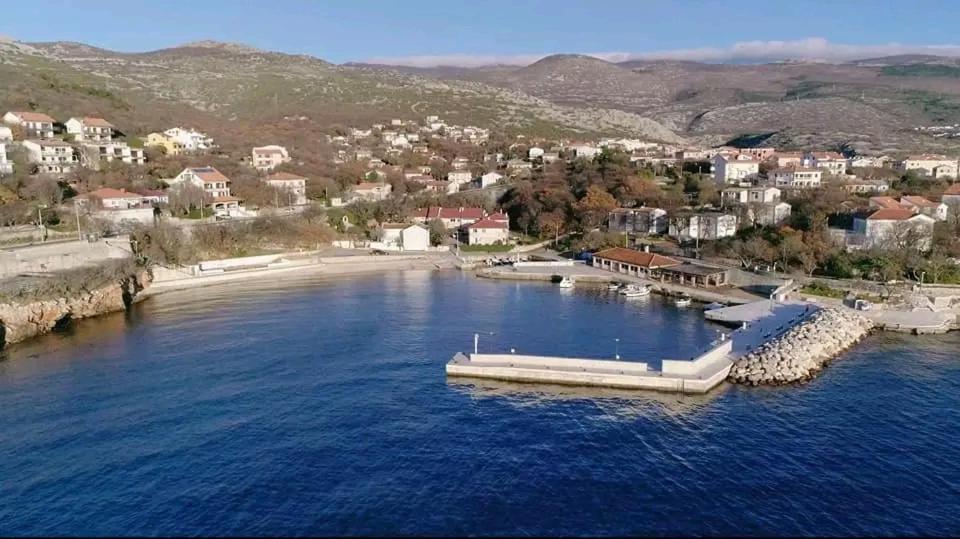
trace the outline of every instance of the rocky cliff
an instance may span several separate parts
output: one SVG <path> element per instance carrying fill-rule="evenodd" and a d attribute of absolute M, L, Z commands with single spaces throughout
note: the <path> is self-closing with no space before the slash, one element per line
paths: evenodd
<path fill-rule="evenodd" d="M 0 304 L 0 347 L 19 342 L 47 333 L 74 320 L 125 310 L 136 301 L 139 293 L 149 285 L 151 278 L 146 270 L 105 286 L 92 289 L 72 297 L 13 304 L 11 303 Z"/>

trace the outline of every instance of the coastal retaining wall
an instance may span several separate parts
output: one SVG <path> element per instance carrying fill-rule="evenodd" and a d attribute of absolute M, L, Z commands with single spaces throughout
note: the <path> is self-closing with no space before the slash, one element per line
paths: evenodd
<path fill-rule="evenodd" d="M 662 360 L 661 370 L 664 375 L 676 375 L 699 376 L 707 374 L 712 374 L 716 367 L 722 365 L 725 367 L 730 361 L 730 354 L 732 351 L 732 341 L 728 339 L 717 344 L 702 354 L 691 361 L 667 360 Z"/>
<path fill-rule="evenodd" d="M 578 369 L 583 368 L 608 369 L 628 373 L 648 373 L 648 363 L 626 361 L 614 361 L 578 358 L 567 358 L 543 356 L 536 356 L 509 354 L 470 354 L 470 361 L 475 364 L 482 365 L 508 365 L 512 367 L 552 368 Z"/>

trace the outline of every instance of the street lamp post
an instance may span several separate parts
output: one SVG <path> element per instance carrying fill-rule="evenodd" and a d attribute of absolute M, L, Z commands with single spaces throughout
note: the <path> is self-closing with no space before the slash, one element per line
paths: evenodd
<path fill-rule="evenodd" d="M 38 214 L 38 226 L 40 230 L 41 234 L 41 241 L 44 242 L 46 241 L 46 231 L 43 223 L 42 216 L 42 209 L 46 208 L 47 206 L 43 204 L 37 206 Z"/>
<path fill-rule="evenodd" d="M 615 338 L 615 359 L 618 360 L 620 359 L 619 350 L 619 343 L 620 339 L 619 338 Z"/>
<path fill-rule="evenodd" d="M 75 212 L 76 218 L 78 241 L 82 241 L 82 236 L 79 209 L 78 200 L 74 199 Z"/>

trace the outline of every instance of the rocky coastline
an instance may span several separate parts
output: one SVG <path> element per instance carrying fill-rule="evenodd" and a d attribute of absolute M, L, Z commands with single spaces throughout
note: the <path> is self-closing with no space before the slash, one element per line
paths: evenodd
<path fill-rule="evenodd" d="M 809 380 L 825 367 L 829 361 L 867 336 L 873 327 L 871 321 L 855 312 L 837 308 L 827 308 L 819 310 L 780 336 L 741 356 L 735 362 L 727 378 L 732 382 L 750 385 L 782 385 Z"/>
<path fill-rule="evenodd" d="M 71 297 L 43 300 L 21 303 L 0 303 L 0 347 L 24 341 L 50 332 L 69 323 L 73 320 L 126 310 L 140 298 L 140 293 L 150 285 L 151 277 L 149 271 L 140 271 L 103 286 L 84 291 Z"/>

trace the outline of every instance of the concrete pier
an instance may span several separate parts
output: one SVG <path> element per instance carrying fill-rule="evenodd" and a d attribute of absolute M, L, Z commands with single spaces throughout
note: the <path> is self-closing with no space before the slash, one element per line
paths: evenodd
<path fill-rule="evenodd" d="M 447 376 L 459 376 L 492 379 L 505 381 L 605 387 L 624 389 L 639 389 L 697 394 L 705 393 L 721 383 L 727 376 L 733 363 L 732 342 L 727 339 L 712 345 L 700 355 L 690 361 L 662 360 L 660 370 L 651 369 L 647 363 L 640 362 L 507 354 L 469 354 L 457 353 L 446 365 Z"/>

